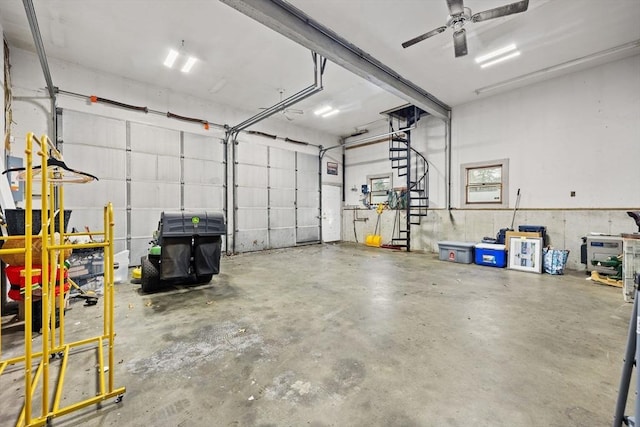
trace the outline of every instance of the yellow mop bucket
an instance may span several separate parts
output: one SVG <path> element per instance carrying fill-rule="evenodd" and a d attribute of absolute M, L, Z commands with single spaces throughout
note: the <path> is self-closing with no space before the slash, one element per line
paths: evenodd
<path fill-rule="evenodd" d="M 375 247 L 380 247 L 382 243 L 382 239 L 381 235 L 377 234 L 379 226 L 380 218 L 382 212 L 384 208 L 384 204 L 379 204 L 376 210 L 378 215 L 374 232 L 374 234 L 366 235 L 365 240 L 365 245 Z"/>

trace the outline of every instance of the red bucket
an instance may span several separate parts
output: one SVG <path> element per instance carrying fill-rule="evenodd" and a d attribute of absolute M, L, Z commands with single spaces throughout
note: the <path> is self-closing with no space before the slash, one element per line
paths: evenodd
<path fill-rule="evenodd" d="M 11 287 L 8 293 L 8 297 L 15 301 L 19 301 L 23 300 L 23 295 L 25 284 L 25 280 L 24 273 L 25 267 L 21 266 L 7 266 L 5 270 L 8 279 L 11 285 Z M 41 274 L 32 274 L 32 287 L 38 285 L 37 289 L 33 289 L 33 295 L 39 298 L 41 294 L 40 284 L 41 284 Z M 70 286 L 66 279 L 68 279 L 68 272 L 65 268 L 64 273 L 64 293 L 69 290 Z M 58 275 L 54 278 L 50 277 L 51 283 L 57 283 Z M 59 286 L 55 286 L 55 295 L 59 295 Z M 40 269 L 41 266 L 34 265 L 32 270 Z M 53 267 L 50 272 L 53 273 L 55 269 Z"/>

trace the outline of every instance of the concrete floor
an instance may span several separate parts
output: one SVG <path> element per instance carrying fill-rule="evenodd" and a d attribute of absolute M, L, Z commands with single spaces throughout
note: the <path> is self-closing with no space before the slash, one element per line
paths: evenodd
<path fill-rule="evenodd" d="M 311 246 L 226 257 L 222 261 L 222 273 L 209 284 L 143 296 L 136 285 L 117 284 L 116 307 L 116 385 L 128 387 L 122 403 L 87 408 L 54 421 L 58 426 L 448 426 L 607 426 L 612 420 L 631 306 L 623 301 L 620 289 L 592 284 L 583 273 L 553 276 L 437 261 L 435 254 L 407 253 L 346 244 Z M 73 353 L 65 387 L 70 397 L 86 398 L 95 392 L 95 351 Z M 101 304 L 90 308 L 76 302 L 67 313 L 67 341 L 100 334 L 102 326 Z M 0 378 L 0 426 L 12 425 L 23 382 L 17 369 Z M 22 352 L 22 332 L 7 322 L 3 331 L 3 358 Z"/>

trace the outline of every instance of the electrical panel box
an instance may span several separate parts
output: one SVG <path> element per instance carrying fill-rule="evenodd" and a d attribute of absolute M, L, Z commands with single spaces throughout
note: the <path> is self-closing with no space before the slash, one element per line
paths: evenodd
<path fill-rule="evenodd" d="M 587 253 L 587 263 L 586 268 L 588 272 L 595 271 L 602 274 L 616 274 L 617 270 L 610 268 L 591 264 L 593 260 L 603 261 L 612 256 L 617 256 L 623 254 L 623 240 L 621 236 L 600 236 L 590 235 L 586 237 Z"/>

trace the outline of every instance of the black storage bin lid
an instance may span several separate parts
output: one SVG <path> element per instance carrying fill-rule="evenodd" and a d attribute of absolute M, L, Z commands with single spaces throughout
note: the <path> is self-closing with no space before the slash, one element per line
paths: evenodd
<path fill-rule="evenodd" d="M 159 238 L 168 237 L 178 237 L 198 235 L 199 236 L 220 236 L 226 234 L 226 227 L 224 217 L 222 213 L 202 212 L 192 212 L 184 211 L 182 212 L 162 212 L 159 229 Z"/>

